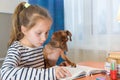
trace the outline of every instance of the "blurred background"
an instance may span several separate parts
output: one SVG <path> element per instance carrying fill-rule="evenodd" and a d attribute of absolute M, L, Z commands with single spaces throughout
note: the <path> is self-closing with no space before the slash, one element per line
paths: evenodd
<path fill-rule="evenodd" d="M 120 51 L 120 24 L 118 19 L 119 15 L 118 13 L 120 8 L 120 0 L 1 0 L 0 5 L 0 67 L 2 63 L 7 52 L 7 43 L 9 39 L 11 26 L 11 17 L 16 6 L 22 1 L 24 1 L 29 2 L 29 3 L 34 5 L 35 4 L 45 7 L 50 13 L 53 18 L 54 21 L 50 31 L 49 37 L 45 43 L 46 44 L 48 43 L 51 36 L 53 32 L 60 30 L 69 30 L 72 34 L 72 41 L 70 42 L 68 42 L 68 47 L 69 51 L 66 54 L 71 60 L 77 63 L 81 62 L 82 61 L 96 61 L 103 62 L 106 60 L 106 56 L 107 56 L 109 52 L 114 51 Z M 61 58 L 60 60 L 57 62 L 61 62 Z"/>

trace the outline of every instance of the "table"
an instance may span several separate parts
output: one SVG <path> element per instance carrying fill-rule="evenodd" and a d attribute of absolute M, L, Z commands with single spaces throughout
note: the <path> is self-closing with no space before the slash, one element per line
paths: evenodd
<path fill-rule="evenodd" d="M 91 67 L 100 68 L 104 68 L 104 64 L 106 63 L 102 62 L 96 62 L 90 61 L 88 62 L 80 62 L 79 65 L 90 66 Z M 106 79 L 107 80 L 111 80 L 110 77 L 111 76 L 100 74 L 95 74 L 97 75 L 89 76 L 85 77 L 76 79 L 74 80 L 96 80 L 97 77 L 105 77 Z M 120 80 L 120 78 L 118 79 L 116 80 Z"/>

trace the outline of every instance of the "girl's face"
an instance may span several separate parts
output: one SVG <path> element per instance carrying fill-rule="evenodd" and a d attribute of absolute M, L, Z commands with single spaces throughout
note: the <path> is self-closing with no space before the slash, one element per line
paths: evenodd
<path fill-rule="evenodd" d="M 21 39 L 21 43 L 23 43 L 23 45 L 30 47 L 38 47 L 43 45 L 43 44 L 46 40 L 47 39 L 51 24 L 52 24 L 52 22 L 48 20 L 38 20 L 34 26 L 32 28 L 28 30 L 27 30 L 24 26 L 22 31 L 24 35 L 23 39 Z"/>

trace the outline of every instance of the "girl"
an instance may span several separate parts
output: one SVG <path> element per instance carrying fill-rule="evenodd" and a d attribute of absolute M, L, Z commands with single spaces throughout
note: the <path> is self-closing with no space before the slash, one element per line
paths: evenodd
<path fill-rule="evenodd" d="M 14 15 L 13 13 L 12 28 L 11 36 L 10 38 L 8 52 L 1 69 L 1 76 L 2 80 L 54 80 L 58 79 L 63 78 L 67 75 L 67 76 L 71 76 L 71 74 L 63 67 L 57 66 L 59 67 L 53 67 L 45 69 L 44 68 L 44 59 L 42 51 L 42 46 L 45 41 L 47 38 L 50 27 L 52 23 L 52 19 L 48 13 L 45 9 L 36 5 L 31 5 L 25 2 L 23 2 L 19 4 L 15 10 Z"/>

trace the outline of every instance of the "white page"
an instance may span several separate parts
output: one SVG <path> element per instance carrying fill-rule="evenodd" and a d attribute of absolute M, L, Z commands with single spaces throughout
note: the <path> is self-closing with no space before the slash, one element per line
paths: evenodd
<path fill-rule="evenodd" d="M 74 79 L 80 77 L 87 76 L 91 74 L 101 73 L 102 71 L 106 71 L 104 69 L 96 68 L 85 66 L 77 65 L 77 67 L 75 68 L 69 67 L 71 66 L 65 68 L 72 74 L 72 77 L 67 77 L 59 80 L 67 80 Z"/>

